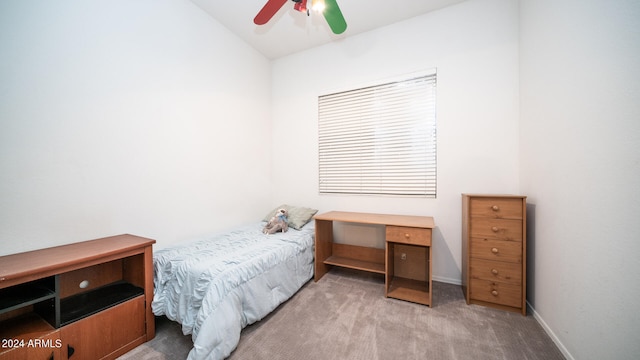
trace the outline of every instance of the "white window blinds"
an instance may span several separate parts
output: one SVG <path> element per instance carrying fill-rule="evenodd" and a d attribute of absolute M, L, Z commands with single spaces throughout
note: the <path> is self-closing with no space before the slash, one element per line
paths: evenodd
<path fill-rule="evenodd" d="M 436 197 L 436 74 L 432 74 L 344 92 L 319 96 L 319 183 L 320 193 L 397 195 Z"/>

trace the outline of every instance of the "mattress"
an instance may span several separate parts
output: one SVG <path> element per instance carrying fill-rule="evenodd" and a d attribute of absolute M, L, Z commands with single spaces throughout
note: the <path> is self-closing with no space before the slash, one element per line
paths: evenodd
<path fill-rule="evenodd" d="M 181 324 L 184 335 L 191 334 L 194 345 L 187 359 L 223 359 L 230 355 L 239 342 L 241 330 L 248 325 L 260 320 L 293 295 L 313 276 L 314 223 L 310 222 L 300 230 L 290 228 L 287 232 L 269 235 L 261 233 L 265 222 L 257 222 L 238 227 L 232 230 L 198 239 L 187 243 L 156 251 L 154 255 L 154 282 L 155 288 L 152 308 L 155 315 L 164 316 Z"/>

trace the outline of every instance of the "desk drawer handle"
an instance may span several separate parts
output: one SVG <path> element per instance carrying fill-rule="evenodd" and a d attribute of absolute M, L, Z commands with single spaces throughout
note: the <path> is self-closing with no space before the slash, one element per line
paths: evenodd
<path fill-rule="evenodd" d="M 410 238 L 410 234 L 408 233 L 406 233 L 404 234 L 405 238 L 409 239 Z"/>
<path fill-rule="evenodd" d="M 491 270 L 492 274 L 497 275 L 498 274 L 498 270 L 494 268 L 494 269 Z"/>
<path fill-rule="evenodd" d="M 494 296 L 498 296 L 498 291 L 496 290 L 492 290 L 491 294 Z"/>
<path fill-rule="evenodd" d="M 491 249 L 491 252 L 495 254 L 496 254 L 500 251 L 498 249 L 494 247 L 494 248 Z"/>
<path fill-rule="evenodd" d="M 493 227 L 490 229 L 494 232 L 498 232 L 499 228 L 494 226 L 495 227 Z"/>
<path fill-rule="evenodd" d="M 492 208 L 493 211 L 499 211 L 499 209 L 500 209 L 498 205 L 493 205 Z"/>

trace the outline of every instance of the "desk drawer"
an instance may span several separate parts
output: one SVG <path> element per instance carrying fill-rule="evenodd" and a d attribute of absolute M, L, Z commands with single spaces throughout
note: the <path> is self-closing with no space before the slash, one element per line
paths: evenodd
<path fill-rule="evenodd" d="M 392 242 L 415 245 L 424 246 L 431 246 L 431 229 L 407 227 L 395 226 L 386 226 L 386 241 Z"/>

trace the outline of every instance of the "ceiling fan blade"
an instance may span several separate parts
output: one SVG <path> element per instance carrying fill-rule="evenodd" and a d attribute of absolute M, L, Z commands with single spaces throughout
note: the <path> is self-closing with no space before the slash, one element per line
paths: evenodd
<path fill-rule="evenodd" d="M 346 22 L 342 13 L 336 1 L 337 0 L 325 0 L 324 16 L 332 31 L 336 34 L 341 34 L 346 30 L 347 26 Z"/>
<path fill-rule="evenodd" d="M 259 12 L 254 19 L 254 23 L 257 25 L 263 25 L 267 23 L 278 11 L 288 0 L 268 0 L 268 1 Z"/>

